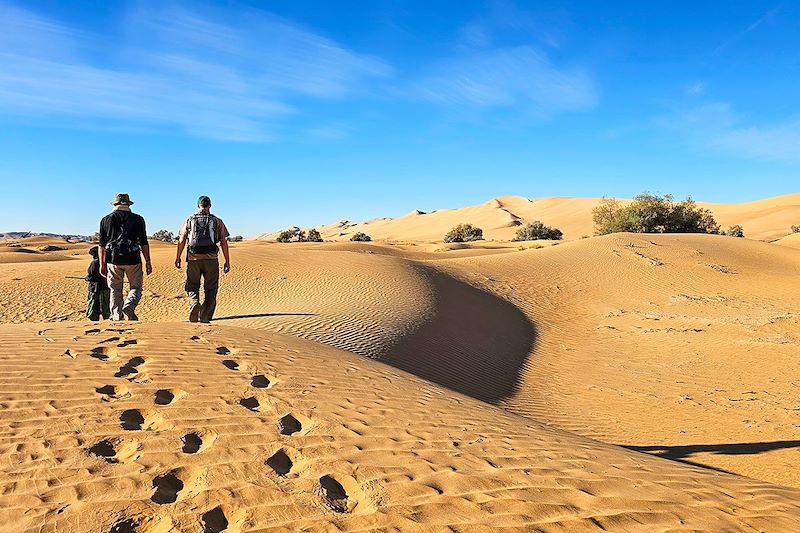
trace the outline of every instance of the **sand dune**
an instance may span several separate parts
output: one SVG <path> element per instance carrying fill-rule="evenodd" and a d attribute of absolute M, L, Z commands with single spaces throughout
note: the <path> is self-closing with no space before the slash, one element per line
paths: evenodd
<path fill-rule="evenodd" d="M 800 251 L 744 239 L 703 235 L 614 235 L 562 244 L 557 247 L 503 255 L 441 262 L 453 274 L 506 299 L 524 311 L 537 328 L 537 340 L 516 393 L 500 402 L 507 408 L 563 428 L 603 440 L 780 483 L 800 486 L 800 478 L 794 465 L 800 444 L 797 440 L 798 421 L 794 391 L 799 378 L 796 362 L 800 339 L 797 333 L 800 322 Z"/>
<path fill-rule="evenodd" d="M 773 242 L 776 244 L 789 247 L 791 248 L 800 249 L 800 233 L 792 233 Z"/>
<path fill-rule="evenodd" d="M 548 198 L 530 199 L 518 196 L 503 196 L 478 205 L 452 209 L 442 209 L 431 212 L 413 211 L 399 218 L 383 218 L 362 222 L 343 221 L 318 228 L 325 240 L 348 240 L 355 232 L 364 232 L 377 240 L 406 241 L 440 241 L 448 230 L 459 223 L 470 223 L 483 229 L 485 239 L 508 240 L 513 238 L 519 225 L 538 220 L 562 230 L 567 241 L 594 234 L 591 210 L 600 203 L 601 198 Z M 743 225 L 747 237 L 759 240 L 773 240 L 789 233 L 791 225 L 800 223 L 800 192 L 751 202 L 728 204 L 720 204 L 699 202 L 700 206 L 710 209 L 723 227 L 738 224 Z M 261 240 L 275 240 L 277 232 L 258 236 Z M 629 201 L 622 199 L 623 204 Z"/>
<path fill-rule="evenodd" d="M 798 448 L 796 403 L 800 251 L 785 246 L 719 236 L 620 234 L 534 249 L 489 242 L 475 245 L 343 243 L 285 245 L 254 241 L 233 245 L 234 270 L 223 278 L 215 326 L 185 325 L 186 302 L 172 244 L 153 243 L 154 275 L 147 279 L 140 324 L 82 322 L 85 283 L 65 277 L 84 275 L 88 245 L 42 254 L 65 255 L 61 261 L 0 262 L 0 418 L 3 491 L 0 495 L 0 524 L 13 531 L 213 531 L 227 521 L 228 531 L 385 528 L 438 530 L 504 527 L 521 531 L 626 530 L 796 530 L 800 524 L 799 492 L 778 485 L 800 486 L 794 465 Z"/>
<path fill-rule="evenodd" d="M 556 531 L 609 530 L 793 530 L 800 527 L 800 491 L 669 462 L 564 433 L 443 389 L 403 372 L 342 351 L 293 338 L 227 327 L 166 324 L 91 326 L 85 323 L 0 326 L 0 399 L 3 405 L 1 454 L 9 459 L 2 468 L 4 492 L 0 495 L 0 523 L 12 531 L 266 531 L 395 529 Z"/>

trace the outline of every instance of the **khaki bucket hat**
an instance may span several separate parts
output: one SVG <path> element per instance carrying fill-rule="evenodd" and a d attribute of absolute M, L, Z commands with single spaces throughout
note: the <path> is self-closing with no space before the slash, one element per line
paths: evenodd
<path fill-rule="evenodd" d="M 126 205 L 128 206 L 133 205 L 134 202 L 130 200 L 129 194 L 125 193 L 119 193 L 115 195 L 113 202 L 112 200 L 112 205 Z"/>

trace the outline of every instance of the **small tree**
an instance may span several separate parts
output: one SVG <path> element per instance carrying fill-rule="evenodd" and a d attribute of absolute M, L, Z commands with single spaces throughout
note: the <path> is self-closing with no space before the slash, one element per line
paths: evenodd
<path fill-rule="evenodd" d="M 309 242 L 323 242 L 323 240 L 320 233 L 319 232 L 316 228 L 311 228 L 308 232 L 306 239 Z"/>
<path fill-rule="evenodd" d="M 559 229 L 546 226 L 541 221 L 535 221 L 518 229 L 514 241 L 526 241 L 543 239 L 548 240 L 561 240 L 563 237 L 563 233 Z"/>
<path fill-rule="evenodd" d="M 791 228 L 792 233 L 800 233 L 800 225 L 792 225 Z"/>
<path fill-rule="evenodd" d="M 670 195 L 658 196 L 645 193 L 638 194 L 629 205 L 623 207 L 617 200 L 604 198 L 598 206 L 594 208 L 592 213 L 596 228 L 596 234 L 601 235 L 618 232 L 653 233 L 719 233 L 719 227 L 710 211 L 698 207 L 691 197 L 677 204 Z"/>
<path fill-rule="evenodd" d="M 306 237 L 305 232 L 301 230 L 297 227 L 293 227 L 283 231 L 279 233 L 277 238 L 277 242 L 285 243 L 294 242 L 306 242 Z"/>
<path fill-rule="evenodd" d="M 444 237 L 444 242 L 448 243 L 457 242 L 467 242 L 481 240 L 483 239 L 483 230 L 470 224 L 459 224 L 451 229 Z"/>
<path fill-rule="evenodd" d="M 174 234 L 170 231 L 162 229 L 153 234 L 149 239 L 159 241 L 170 243 L 174 242 L 176 240 Z"/>
<path fill-rule="evenodd" d="M 350 241 L 361 242 L 369 242 L 372 240 L 370 236 L 365 233 L 361 232 L 358 232 L 351 236 Z"/>
<path fill-rule="evenodd" d="M 729 236 L 742 238 L 745 237 L 743 227 L 740 225 L 732 225 L 729 229 L 724 232 L 725 235 Z"/>

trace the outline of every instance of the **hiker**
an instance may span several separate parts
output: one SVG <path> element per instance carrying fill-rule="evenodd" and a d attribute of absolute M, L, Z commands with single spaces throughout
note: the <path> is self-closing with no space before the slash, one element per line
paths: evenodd
<path fill-rule="evenodd" d="M 132 212 L 130 208 L 133 203 L 128 194 L 122 193 L 116 195 L 112 203 L 114 210 L 101 220 L 99 236 L 101 273 L 107 276 L 111 302 L 110 308 L 112 320 L 122 320 L 123 315 L 133 321 L 138 320 L 135 310 L 142 296 L 143 279 L 142 256 L 144 254 L 146 274 L 152 274 L 152 268 L 144 218 Z M 123 285 L 126 276 L 130 287 L 128 294 L 123 303 Z"/>
<path fill-rule="evenodd" d="M 186 276 L 185 288 L 190 300 L 189 322 L 210 323 L 214 314 L 219 283 L 218 243 L 220 244 L 224 257 L 223 273 L 229 273 L 230 263 L 228 242 L 229 232 L 221 219 L 210 213 L 211 201 L 208 196 L 200 196 L 197 201 L 198 212 L 188 217 L 181 228 L 177 249 L 175 264 L 176 268 L 181 269 L 181 258 L 184 248 L 188 248 L 187 253 Z M 200 304 L 200 291 L 201 277 L 203 282 L 204 302 Z"/>
<path fill-rule="evenodd" d="M 106 276 L 101 273 L 101 268 L 99 256 L 98 246 L 94 246 L 90 248 L 89 253 L 93 258 L 87 270 L 86 280 L 88 287 L 88 300 L 86 314 L 87 318 L 92 321 L 99 321 L 101 316 L 107 320 L 110 318 L 110 292 Z"/>

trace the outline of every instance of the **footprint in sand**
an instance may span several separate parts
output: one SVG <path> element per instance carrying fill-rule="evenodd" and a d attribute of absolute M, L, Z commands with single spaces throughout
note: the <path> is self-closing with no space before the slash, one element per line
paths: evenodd
<path fill-rule="evenodd" d="M 123 377 L 127 379 L 132 380 L 140 373 L 138 367 L 142 365 L 146 362 L 145 357 L 137 356 L 132 358 L 126 363 L 119 368 L 118 372 L 113 375 L 116 377 Z"/>
<path fill-rule="evenodd" d="M 203 444 L 203 441 L 201 437 L 198 433 L 190 433 L 183 436 L 183 445 L 182 449 L 183 453 L 192 454 L 197 453 L 201 448 Z"/>
<path fill-rule="evenodd" d="M 99 360 L 104 361 L 112 361 L 118 359 L 118 352 L 115 347 L 99 346 L 91 349 L 90 356 Z"/>
<path fill-rule="evenodd" d="M 136 533 L 137 523 L 134 519 L 130 518 L 126 518 L 119 521 L 112 525 L 112 526 L 108 533 Z"/>
<path fill-rule="evenodd" d="M 364 498 L 364 494 L 360 486 L 356 480 L 349 476 L 331 474 L 322 476 L 319 481 L 322 492 L 329 507 L 334 511 L 340 513 L 350 513 L 354 512 Z"/>
<path fill-rule="evenodd" d="M 260 374 L 252 377 L 251 386 L 257 388 L 269 388 L 273 386 L 276 382 L 275 378 L 270 378 L 264 375 Z"/>
<path fill-rule="evenodd" d="M 305 462 L 299 452 L 292 448 L 285 447 L 278 450 L 264 462 L 279 476 L 284 477 L 294 474 L 293 469 L 296 470 L 300 463 Z"/>
<path fill-rule="evenodd" d="M 157 477 L 153 480 L 152 484 L 155 489 L 154 495 L 150 496 L 152 501 L 159 504 L 168 504 L 176 502 L 179 494 L 184 487 L 184 482 L 173 472 L 168 473 Z"/>
<path fill-rule="evenodd" d="M 87 451 L 91 454 L 101 458 L 110 463 L 118 463 L 138 459 L 140 455 L 138 452 L 139 446 L 137 441 L 118 437 L 114 438 L 104 439 L 89 447 Z"/>
<path fill-rule="evenodd" d="M 260 403 L 256 397 L 252 396 L 250 397 L 241 399 L 239 402 L 242 406 L 252 411 L 259 411 L 260 407 Z"/>
<path fill-rule="evenodd" d="M 128 409 L 123 412 L 120 417 L 120 422 L 123 429 L 129 431 L 142 429 L 146 419 L 138 409 Z"/>
<path fill-rule="evenodd" d="M 203 533 L 220 533 L 228 529 L 229 523 L 223 511 L 220 507 L 217 507 L 203 514 L 201 520 L 203 527 Z"/>
<path fill-rule="evenodd" d="M 217 355 L 228 355 L 232 353 L 230 349 L 225 346 L 220 346 L 216 348 L 216 351 Z"/>
<path fill-rule="evenodd" d="M 91 446 L 88 450 L 89 453 L 102 458 L 111 463 L 117 463 L 115 445 L 109 440 L 103 440 Z"/>
<path fill-rule="evenodd" d="M 157 405 L 169 405 L 173 402 L 176 397 L 175 391 L 168 389 L 161 389 L 157 391 L 156 390 L 154 402 Z"/>
<path fill-rule="evenodd" d="M 290 413 L 281 418 L 278 424 L 278 427 L 280 434 L 288 436 L 294 435 L 306 430 L 310 426 L 311 422 L 309 419 L 301 415 L 294 415 Z"/>
<path fill-rule="evenodd" d="M 223 360 L 222 363 L 227 369 L 238 371 L 239 369 L 239 363 L 233 360 L 227 359 L 228 360 Z"/>
<path fill-rule="evenodd" d="M 130 395 L 127 388 L 123 385 L 117 385 L 109 384 L 96 388 L 95 391 L 102 396 L 104 400 L 109 401 L 119 399 L 125 397 L 129 397 Z"/>

